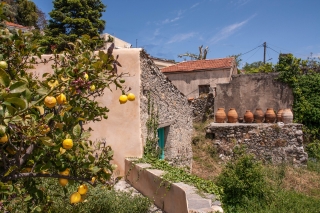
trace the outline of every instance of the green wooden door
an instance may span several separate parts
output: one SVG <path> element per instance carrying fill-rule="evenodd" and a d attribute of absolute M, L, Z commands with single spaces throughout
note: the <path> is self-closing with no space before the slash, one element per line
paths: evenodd
<path fill-rule="evenodd" d="M 165 139 L 164 128 L 160 128 L 159 130 L 158 128 L 158 137 L 159 139 L 158 144 L 160 148 L 160 154 L 159 158 L 162 159 L 164 159 L 164 153 Z"/>

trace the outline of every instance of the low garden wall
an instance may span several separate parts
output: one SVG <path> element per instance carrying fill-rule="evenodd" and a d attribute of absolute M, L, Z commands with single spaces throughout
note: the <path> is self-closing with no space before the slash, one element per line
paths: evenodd
<path fill-rule="evenodd" d="M 254 154 L 259 159 L 265 162 L 270 162 L 275 164 L 286 163 L 290 163 L 297 166 L 306 165 L 308 156 L 303 147 L 303 139 L 302 124 L 288 124 L 278 123 L 270 124 L 264 123 L 260 124 L 254 123 L 249 124 L 243 123 L 211 123 L 206 129 L 207 136 L 211 137 L 213 140 L 213 144 L 216 148 L 221 159 L 228 160 L 233 154 L 233 148 L 237 145 L 245 145 L 248 152 Z"/>

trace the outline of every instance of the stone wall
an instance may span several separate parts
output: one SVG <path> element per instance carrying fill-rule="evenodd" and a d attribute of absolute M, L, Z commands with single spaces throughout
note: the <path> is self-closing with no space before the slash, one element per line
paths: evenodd
<path fill-rule="evenodd" d="M 212 117 L 213 119 L 214 113 L 214 97 L 212 93 L 210 93 L 205 97 L 201 97 L 191 100 L 189 100 L 189 103 L 192 110 L 193 118 L 194 121 L 200 121 L 204 122 L 205 121 L 210 117 Z"/>
<path fill-rule="evenodd" d="M 182 166 L 187 166 L 191 168 L 192 156 L 191 138 L 192 132 L 192 113 L 186 97 L 176 88 L 158 68 L 145 52 L 141 51 L 140 55 L 141 77 L 140 97 L 141 102 L 140 107 L 141 122 L 142 140 L 144 145 L 146 143 L 147 131 L 146 123 L 148 119 L 148 97 L 150 93 L 150 98 L 158 112 L 159 116 L 159 127 L 167 127 L 168 130 L 165 144 L 165 159 L 172 163 L 173 165 Z"/>
<path fill-rule="evenodd" d="M 256 108 L 260 107 L 266 113 L 267 108 L 272 108 L 277 111 L 282 108 L 292 108 L 293 100 L 293 96 L 292 91 L 289 86 L 276 80 L 278 73 L 272 73 L 270 74 L 257 74 L 237 75 L 233 75 L 230 83 L 226 84 L 217 84 L 216 91 L 216 95 L 215 99 L 214 108 L 216 111 L 219 108 L 225 108 L 226 114 L 230 108 L 235 108 L 239 116 L 239 117 L 243 117 L 246 110 L 251 110 L 254 114 Z"/>
<path fill-rule="evenodd" d="M 262 160 L 265 162 L 270 162 L 276 164 L 284 162 L 299 166 L 302 165 L 306 165 L 308 157 L 307 153 L 304 151 L 303 140 L 302 124 L 285 124 L 281 123 L 271 124 L 251 124 L 239 123 L 235 124 L 227 123 L 211 123 L 206 129 L 207 135 L 213 138 L 213 144 L 217 150 L 221 159 L 229 160 L 233 153 L 233 148 L 237 145 L 246 145 L 248 153 L 253 153 L 257 158 Z"/>

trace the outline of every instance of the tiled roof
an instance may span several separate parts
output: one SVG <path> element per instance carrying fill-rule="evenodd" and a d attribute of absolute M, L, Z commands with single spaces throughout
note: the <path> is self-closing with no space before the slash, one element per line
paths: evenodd
<path fill-rule="evenodd" d="M 11 27 L 21 29 L 27 29 L 29 28 L 22 25 L 16 24 L 11 22 L 5 21 L 5 25 L 8 27 Z"/>
<path fill-rule="evenodd" d="M 200 70 L 208 70 L 220 68 L 230 68 L 233 66 L 234 58 L 222 58 L 218 59 L 202 60 L 187 61 L 183 62 L 161 69 L 162 72 L 177 72 L 181 71 L 182 72 L 186 72 Z"/>

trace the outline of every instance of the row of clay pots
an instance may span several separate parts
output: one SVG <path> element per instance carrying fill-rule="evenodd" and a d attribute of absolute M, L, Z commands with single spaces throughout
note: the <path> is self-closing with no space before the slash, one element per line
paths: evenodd
<path fill-rule="evenodd" d="M 293 119 L 293 114 L 290 109 L 284 109 L 286 110 L 280 109 L 276 115 L 273 109 L 274 108 L 268 108 L 265 114 L 261 109 L 262 108 L 257 108 L 254 114 L 249 110 L 246 110 L 246 112 L 244 115 L 244 120 L 246 123 L 250 123 L 254 122 L 257 123 L 261 123 L 264 121 L 267 123 L 273 123 L 277 120 L 279 122 L 288 123 L 292 123 Z M 235 109 L 236 108 L 230 108 L 227 115 L 226 112 L 225 114 L 224 108 L 218 108 L 218 110 L 215 114 L 215 119 L 216 123 L 224 123 L 227 117 L 227 122 L 230 123 L 234 123 L 238 122 L 239 116 L 238 118 L 238 114 Z"/>

